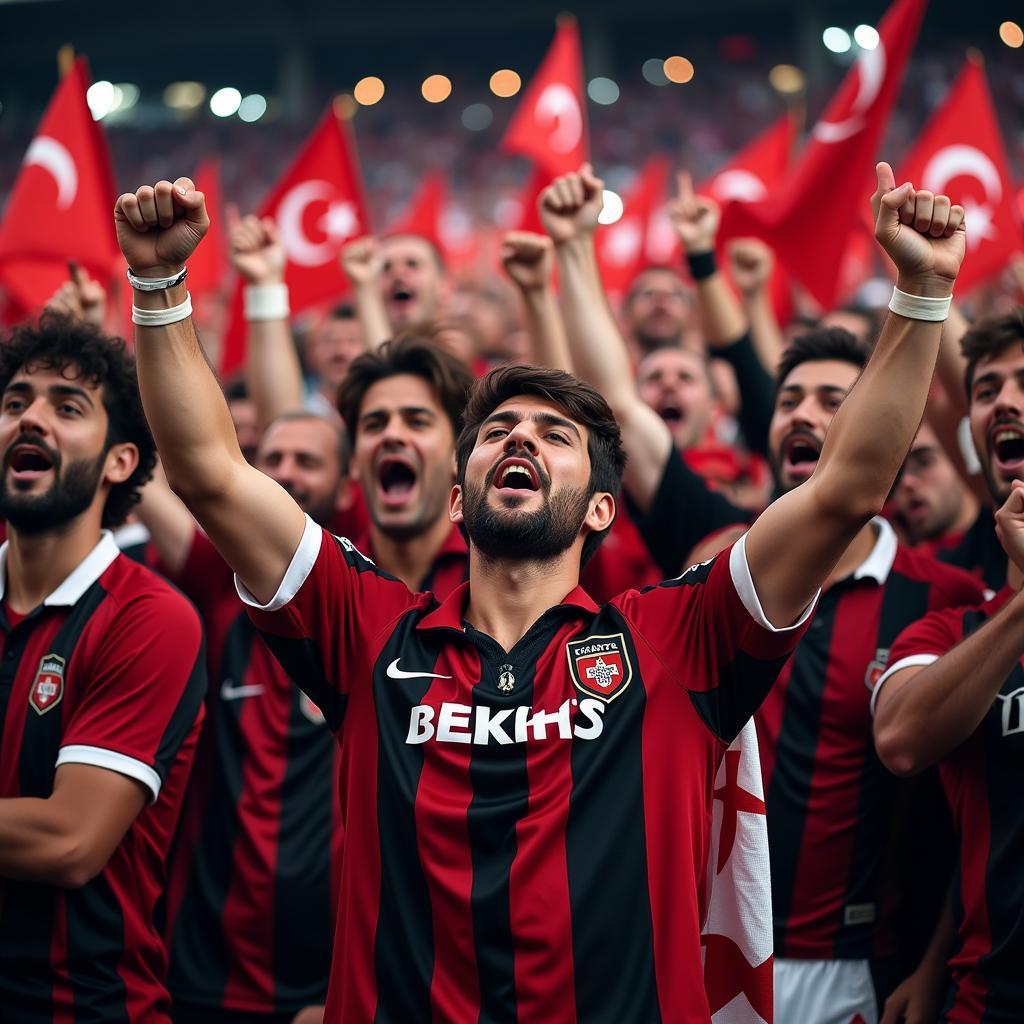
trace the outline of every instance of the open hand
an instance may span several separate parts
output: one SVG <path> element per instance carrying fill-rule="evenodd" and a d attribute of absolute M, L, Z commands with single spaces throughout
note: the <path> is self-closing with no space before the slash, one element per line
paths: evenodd
<path fill-rule="evenodd" d="M 168 277 L 178 274 L 210 227 L 204 196 L 186 176 L 172 182 L 163 179 L 152 186 L 145 185 L 132 192 L 121 194 L 115 205 L 114 215 L 117 240 L 129 267 L 140 277 Z"/>
<path fill-rule="evenodd" d="M 514 231 L 506 234 L 503 240 L 501 258 L 505 271 L 517 286 L 525 291 L 544 289 L 550 282 L 554 260 L 553 255 L 554 249 L 551 237 L 532 232 Z"/>
<path fill-rule="evenodd" d="M 896 188 L 893 170 L 887 162 L 876 164 L 877 188 L 871 199 L 876 221 L 875 237 L 897 267 L 900 289 L 916 294 L 943 297 L 950 294 L 965 253 L 966 239 L 963 206 L 953 204 L 947 196 L 916 189 L 908 181 Z"/>
<path fill-rule="evenodd" d="M 603 205 L 604 182 L 595 176 L 590 164 L 586 163 L 576 172 L 565 174 L 555 179 L 541 194 L 539 200 L 539 212 L 544 228 L 555 244 L 561 244 L 595 232 Z"/>
<path fill-rule="evenodd" d="M 700 253 L 714 250 L 720 221 L 720 208 L 714 200 L 697 194 L 694 190 L 691 175 L 685 171 L 677 173 L 677 194 L 667 205 L 668 215 L 686 253 Z"/>
<path fill-rule="evenodd" d="M 249 284 L 275 284 L 282 281 L 286 262 L 286 254 L 275 224 L 271 218 L 258 218 L 254 215 L 240 216 L 237 207 L 230 205 L 226 209 L 230 260 L 232 265 Z"/>

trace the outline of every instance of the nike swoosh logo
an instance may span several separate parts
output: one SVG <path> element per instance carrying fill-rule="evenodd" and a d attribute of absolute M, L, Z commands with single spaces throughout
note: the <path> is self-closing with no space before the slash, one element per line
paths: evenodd
<path fill-rule="evenodd" d="M 220 693 L 223 700 L 229 701 L 253 696 L 257 696 L 263 693 L 264 687 L 260 684 L 248 684 L 235 686 L 230 679 L 223 681 L 221 688 Z"/>
<path fill-rule="evenodd" d="M 397 658 L 387 666 L 386 673 L 390 678 L 397 679 L 429 678 L 446 679 L 451 679 L 453 676 L 426 672 L 406 671 L 399 668 L 399 663 L 400 659 Z"/>

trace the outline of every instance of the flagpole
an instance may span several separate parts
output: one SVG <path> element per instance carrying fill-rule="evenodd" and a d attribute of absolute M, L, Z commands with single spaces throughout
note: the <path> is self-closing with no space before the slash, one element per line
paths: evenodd
<path fill-rule="evenodd" d="M 73 68 L 75 60 L 75 52 L 73 44 L 68 43 L 61 46 L 57 52 L 57 64 L 59 76 L 61 78 L 65 77 Z"/>

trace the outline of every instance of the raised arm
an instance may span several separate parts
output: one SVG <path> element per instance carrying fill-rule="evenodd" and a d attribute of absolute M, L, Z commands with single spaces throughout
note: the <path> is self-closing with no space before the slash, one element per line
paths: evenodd
<path fill-rule="evenodd" d="M 541 194 L 540 211 L 545 229 L 554 242 L 559 271 L 563 315 L 575 372 L 602 393 L 617 418 L 628 457 L 624 483 L 632 500 L 644 511 L 653 502 L 673 441 L 665 422 L 639 398 L 626 346 L 608 304 L 599 275 L 594 246 L 594 232 L 602 205 L 603 184 L 586 164 L 579 172 L 561 176 Z"/>
<path fill-rule="evenodd" d="M 833 419 L 814 473 L 806 482 L 775 501 L 755 523 L 745 540 L 747 561 L 766 616 L 777 627 L 795 622 L 860 528 L 882 508 L 922 418 L 940 340 L 941 323 L 890 312 L 868 365 Z M 910 312 L 912 306 L 941 307 L 950 294 L 966 247 L 962 207 L 951 206 L 948 197 L 916 192 L 908 182 L 896 189 L 890 165 L 881 163 L 877 167 L 878 186 L 873 201 L 876 214 L 876 237 L 898 268 L 898 290 L 904 295 L 903 308 Z M 822 210 L 822 230 L 827 230 L 828 204 Z"/>
<path fill-rule="evenodd" d="M 361 326 L 366 350 L 372 352 L 393 336 L 393 331 L 382 296 L 380 281 L 383 264 L 378 240 L 370 235 L 347 244 L 341 251 L 341 267 L 352 285 L 356 314 Z"/>
<path fill-rule="evenodd" d="M 193 326 L 185 283 L 150 290 L 134 289 L 135 342 L 140 389 L 147 418 L 154 435 L 169 484 L 177 493 L 257 600 L 268 602 L 275 594 L 303 534 L 306 518 L 297 504 L 280 486 L 246 463 L 239 448 L 228 408 L 216 379 L 204 355 Z M 165 181 L 121 195 L 115 206 L 115 224 L 120 248 L 137 279 L 163 285 L 177 278 L 209 227 L 204 198 L 187 177 Z"/>
<path fill-rule="evenodd" d="M 501 254 L 504 270 L 520 294 L 525 312 L 527 332 L 531 342 L 531 358 L 537 365 L 574 372 L 565 328 L 552 285 L 552 274 L 554 265 L 553 246 L 549 237 L 532 232 L 514 231 L 505 234 Z"/>
<path fill-rule="evenodd" d="M 980 725 L 1010 673 L 1024 653 L 1024 593 L 1018 591 L 997 614 L 948 652 L 923 638 L 914 656 L 903 658 L 894 650 L 892 667 L 879 681 L 875 705 L 874 734 L 878 756 L 889 770 L 899 775 L 914 775 L 938 761 L 964 742 Z M 1019 577 L 1024 565 L 1024 482 L 1014 480 L 1009 498 L 995 514 L 997 535 Z"/>
<path fill-rule="evenodd" d="M 282 412 L 301 408 L 303 396 L 302 372 L 291 331 L 287 284 L 283 283 L 286 255 L 278 236 L 276 225 L 271 218 L 240 217 L 236 207 L 228 206 L 227 211 L 230 262 L 246 283 L 244 297 L 247 334 L 246 383 L 256 409 L 258 427 L 261 431 Z"/>
<path fill-rule="evenodd" d="M 776 316 L 770 289 L 775 260 L 771 248 L 759 239 L 746 238 L 733 240 L 728 247 L 731 277 L 740 293 L 750 327 L 751 338 L 760 361 L 767 373 L 774 374 L 785 347 L 785 340 Z"/>

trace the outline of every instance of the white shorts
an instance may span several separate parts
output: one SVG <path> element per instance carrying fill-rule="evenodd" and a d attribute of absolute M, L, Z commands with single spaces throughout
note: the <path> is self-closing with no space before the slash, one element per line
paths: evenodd
<path fill-rule="evenodd" d="M 878 1024 L 878 1002 L 868 960 L 806 960 L 779 958 L 774 960 L 774 1024 L 853 1024 Z"/>

